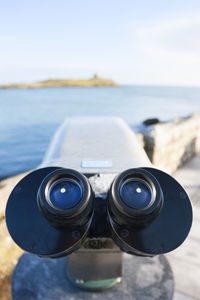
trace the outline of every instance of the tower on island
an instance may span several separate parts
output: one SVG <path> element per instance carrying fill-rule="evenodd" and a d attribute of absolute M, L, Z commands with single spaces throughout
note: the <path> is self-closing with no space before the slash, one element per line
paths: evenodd
<path fill-rule="evenodd" d="M 94 75 L 92 79 L 96 79 L 94 80 L 100 79 L 100 78 L 97 73 L 94 73 Z"/>

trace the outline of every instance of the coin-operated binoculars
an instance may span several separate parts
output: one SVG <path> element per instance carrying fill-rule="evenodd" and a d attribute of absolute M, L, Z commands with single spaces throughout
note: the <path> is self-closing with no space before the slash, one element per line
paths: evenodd
<path fill-rule="evenodd" d="M 151 257 L 169 252 L 181 245 L 189 233 L 192 221 L 192 211 L 190 201 L 185 191 L 178 182 L 169 175 L 152 167 L 144 151 L 136 139 L 134 134 L 122 120 L 115 118 L 88 118 L 86 119 L 73 119 L 65 123 L 56 135 L 42 166 L 22 179 L 13 190 L 8 201 L 6 211 L 6 221 L 9 232 L 14 241 L 23 249 L 28 252 L 44 258 L 58 258 L 68 255 L 68 278 L 75 284 L 82 288 L 89 290 L 98 290 L 108 288 L 119 282 L 122 276 L 122 253 L 126 252 L 132 255 L 144 257 Z"/>

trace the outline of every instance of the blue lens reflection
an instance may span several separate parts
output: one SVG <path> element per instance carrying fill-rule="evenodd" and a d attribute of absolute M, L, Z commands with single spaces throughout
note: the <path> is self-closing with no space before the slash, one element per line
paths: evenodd
<path fill-rule="evenodd" d="M 80 201 L 82 197 L 82 192 L 81 188 L 77 182 L 69 180 L 64 179 L 66 180 L 60 180 L 57 184 L 55 183 L 52 187 L 52 189 L 50 186 L 50 191 L 49 195 L 50 201 L 54 207 L 55 207 L 59 209 L 70 209 L 77 205 Z"/>
<path fill-rule="evenodd" d="M 128 206 L 135 209 L 143 209 L 147 207 L 150 203 L 152 198 L 152 192 L 150 187 L 148 183 L 146 184 L 144 180 L 138 179 L 131 179 L 124 183 L 121 188 L 120 192 L 121 200 Z"/>

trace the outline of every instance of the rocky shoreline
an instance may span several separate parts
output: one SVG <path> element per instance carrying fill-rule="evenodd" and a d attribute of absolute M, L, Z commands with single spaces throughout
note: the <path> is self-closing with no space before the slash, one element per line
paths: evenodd
<path fill-rule="evenodd" d="M 144 148 L 148 156 L 151 161 L 156 167 L 165 171 L 171 174 L 173 173 L 181 166 L 195 155 L 200 153 L 200 113 L 196 113 L 182 118 L 177 118 L 171 121 L 167 122 L 161 122 L 158 120 L 152 125 L 149 119 L 148 125 L 144 125 L 139 132 L 140 138 L 143 142 Z"/>

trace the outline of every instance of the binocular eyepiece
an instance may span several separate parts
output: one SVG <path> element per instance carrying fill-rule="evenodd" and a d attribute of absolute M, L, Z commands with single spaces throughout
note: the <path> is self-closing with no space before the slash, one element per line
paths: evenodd
<path fill-rule="evenodd" d="M 78 172 L 74 170 L 68 169 L 57 169 L 46 176 L 39 187 L 37 197 L 38 205 L 44 217 L 51 222 L 56 226 L 62 226 L 83 225 L 91 216 L 93 204 L 93 193 L 91 187 L 87 178 Z"/>
<path fill-rule="evenodd" d="M 9 232 L 15 242 L 24 250 L 45 257 L 55 258 L 70 254 L 82 245 L 84 238 L 93 238 L 92 233 L 94 229 L 93 223 L 100 227 L 106 225 L 102 222 L 108 223 L 106 237 L 111 237 L 121 250 L 132 254 L 144 256 L 153 256 L 171 251 L 178 247 L 185 239 L 189 232 L 192 221 L 192 210 L 190 201 L 185 191 L 177 181 L 167 174 L 157 169 L 147 168 L 129 169 L 116 176 L 104 198 L 105 202 L 99 196 L 91 187 L 89 175 L 80 173 L 74 170 L 55 167 L 47 167 L 35 171 L 29 174 L 20 181 L 13 190 L 8 201 L 6 211 L 6 221 Z M 96 198 L 104 204 L 103 210 L 98 212 L 100 222 L 95 222 L 95 210 L 99 208 L 95 204 Z M 102 217 L 106 210 L 106 218 Z"/>
<path fill-rule="evenodd" d="M 128 222 L 131 224 L 140 225 L 138 224 L 144 225 L 149 222 L 153 220 L 159 213 L 162 207 L 163 203 L 163 194 L 160 186 L 158 182 L 154 176 L 149 172 L 143 169 L 130 169 L 125 171 L 115 178 L 110 190 L 109 201 L 109 205 L 110 211 L 114 218 L 120 220 L 119 222 L 123 224 Z"/>

